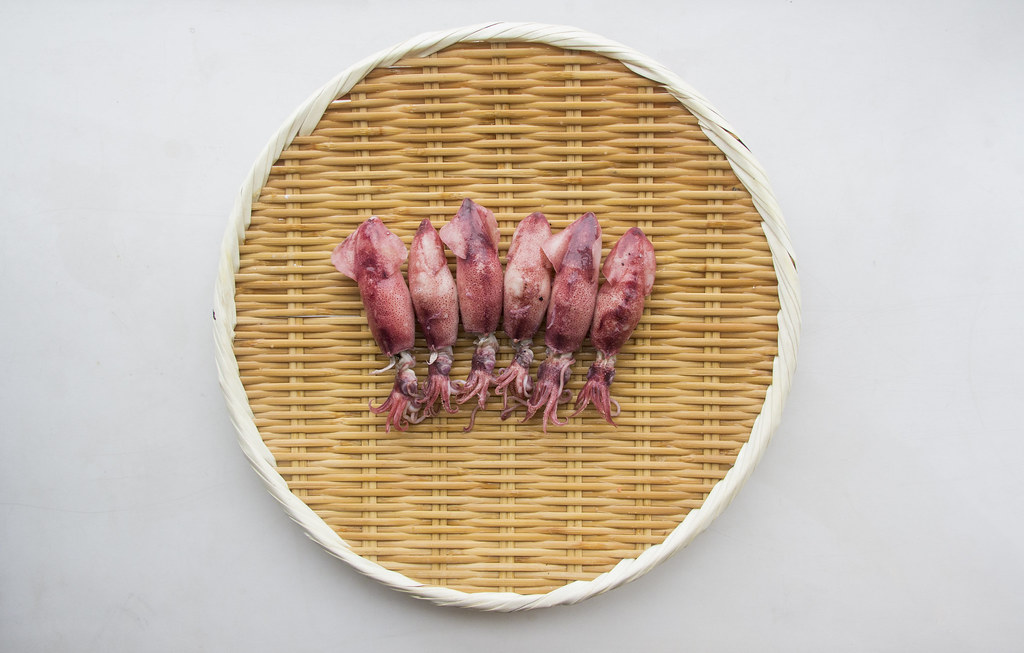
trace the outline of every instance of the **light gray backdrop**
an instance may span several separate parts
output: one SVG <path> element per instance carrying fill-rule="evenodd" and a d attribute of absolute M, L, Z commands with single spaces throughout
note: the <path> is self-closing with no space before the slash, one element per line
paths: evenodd
<path fill-rule="evenodd" d="M 0 104 L 0 271 L 0 364 L 0 649 L 7 651 L 864 651 L 1018 651 L 1024 632 L 1021 496 L 1024 289 L 1020 246 L 1024 242 L 1023 5 L 1015 2 L 505 2 L 5 2 L 0 21 L 3 100 Z M 573 25 L 631 45 L 676 71 L 714 103 L 766 167 L 790 226 L 802 276 L 804 328 L 800 364 L 784 419 L 762 463 L 728 511 L 690 547 L 641 580 L 577 606 L 506 616 L 442 609 L 400 595 L 358 575 L 305 538 L 264 490 L 238 449 L 216 381 L 210 323 L 211 296 L 221 237 L 237 188 L 265 141 L 304 98 L 349 63 L 417 33 L 491 20 L 524 20 Z"/>

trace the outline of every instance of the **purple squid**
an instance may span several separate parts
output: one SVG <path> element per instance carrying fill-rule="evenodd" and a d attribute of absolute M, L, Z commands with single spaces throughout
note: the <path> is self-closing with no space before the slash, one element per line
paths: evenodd
<path fill-rule="evenodd" d="M 527 403 L 525 422 L 544 406 L 542 428 L 546 434 L 547 422 L 563 426 L 567 421 L 558 419 L 557 406 L 569 400 L 565 386 L 569 379 L 574 362 L 573 353 L 580 348 L 590 326 L 597 298 L 601 247 L 601 229 L 594 213 L 586 213 L 558 234 L 544 241 L 543 251 L 555 270 L 545 332 L 546 358 L 539 368 L 534 389 Z"/>
<path fill-rule="evenodd" d="M 614 425 L 611 404 L 615 405 L 617 416 L 620 404 L 610 395 L 609 387 L 614 379 L 616 357 L 622 347 L 632 334 L 642 315 L 646 296 L 650 294 L 654 282 L 656 266 L 654 247 L 640 228 L 634 227 L 624 233 L 613 247 L 604 263 L 602 270 L 605 280 L 599 291 L 590 331 L 591 342 L 597 350 L 597 355 L 589 370 L 586 383 L 577 396 L 574 415 L 578 415 L 590 402 L 608 423 Z"/>
<path fill-rule="evenodd" d="M 430 354 L 428 365 L 428 377 L 423 395 L 423 408 L 425 418 L 436 414 L 435 405 L 439 399 L 446 413 L 455 413 L 458 409 L 451 406 L 450 397 L 454 388 L 449 377 L 453 361 L 453 346 L 457 340 L 459 317 L 456 283 L 449 269 L 442 241 L 429 219 L 423 219 L 411 244 L 408 266 L 408 279 L 415 313 L 424 334 Z"/>
<path fill-rule="evenodd" d="M 393 426 L 398 430 L 406 430 L 408 423 L 422 420 L 418 414 L 420 403 L 417 380 L 413 369 L 415 360 L 411 352 L 415 335 L 414 312 L 409 290 L 401 272 L 401 266 L 408 256 L 408 251 L 402 241 L 388 229 L 375 215 L 364 222 L 332 251 L 331 259 L 337 270 L 357 282 L 373 338 L 383 354 L 391 359 L 389 366 L 373 373 L 380 373 L 393 367 L 397 368 L 393 389 L 385 402 L 376 408 L 370 400 L 369 409 L 376 414 L 386 413 L 385 428 L 388 433 Z"/>
<path fill-rule="evenodd" d="M 524 403 L 529 398 L 533 385 L 529 370 L 533 360 L 532 339 L 545 315 L 550 301 L 551 291 L 551 265 L 542 249 L 543 243 L 551 237 L 550 225 L 543 213 L 535 212 L 525 218 L 517 225 L 508 251 L 504 280 L 504 309 L 503 328 L 515 350 L 513 361 L 498 375 L 495 392 L 503 396 L 503 420 L 511 411 L 508 401 L 510 392 L 517 403 Z"/>
<path fill-rule="evenodd" d="M 499 233 L 496 220 L 492 212 L 467 198 L 463 202 L 454 218 L 439 230 L 440 238 L 456 256 L 456 281 L 459 307 L 465 331 L 478 337 L 469 375 L 456 396 L 459 405 L 476 396 L 478 400 L 465 431 L 472 429 L 478 409 L 485 408 L 490 388 L 496 381 L 493 371 L 495 365 L 498 344 L 494 334 L 502 314 L 503 273 L 498 255 Z"/>

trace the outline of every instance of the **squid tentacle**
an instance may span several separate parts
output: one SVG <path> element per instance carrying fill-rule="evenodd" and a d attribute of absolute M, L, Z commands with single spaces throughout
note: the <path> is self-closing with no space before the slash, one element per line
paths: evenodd
<path fill-rule="evenodd" d="M 528 400 L 533 389 L 533 381 L 530 375 L 530 368 L 534 357 L 531 338 L 513 342 L 516 352 L 512 362 L 501 373 L 497 378 L 495 392 L 503 397 L 502 419 L 506 419 L 509 412 L 509 392 L 512 399 Z"/>
<path fill-rule="evenodd" d="M 458 404 L 463 404 L 473 397 L 477 397 L 478 401 L 471 414 L 470 421 L 464 430 L 468 432 L 474 427 L 476 412 L 481 408 L 485 409 L 491 386 L 495 384 L 497 380 L 493 372 L 496 362 L 498 343 L 494 334 L 490 333 L 477 340 L 470 373 L 460 390 L 457 399 Z"/>
<path fill-rule="evenodd" d="M 567 396 L 568 389 L 565 387 L 571 375 L 572 364 L 576 363 L 571 353 L 556 353 L 549 351 L 547 357 L 538 370 L 537 379 L 534 391 L 526 405 L 526 415 L 522 421 L 530 419 L 543 406 L 542 430 L 547 434 L 547 425 L 548 421 L 561 427 L 568 423 L 568 419 L 559 419 L 557 412 L 558 406 L 568 402 L 572 395 Z"/>
<path fill-rule="evenodd" d="M 391 358 L 398 368 L 392 390 L 385 402 L 379 406 L 374 406 L 371 399 L 368 403 L 370 411 L 376 414 L 388 414 L 385 423 L 385 431 L 389 433 L 393 425 L 398 431 L 405 431 L 410 423 L 417 423 L 424 418 L 420 415 L 421 404 L 416 377 L 413 368 L 415 360 L 410 351 L 404 351 Z"/>
<path fill-rule="evenodd" d="M 577 396 L 573 417 L 578 416 L 591 402 L 608 424 L 615 425 L 612 418 L 611 403 L 614 402 L 616 407 L 615 416 L 619 414 L 620 410 L 618 402 L 611 398 L 609 388 L 615 376 L 615 355 L 606 356 L 603 352 L 599 351 L 596 359 L 589 369 L 586 383 Z"/>
<path fill-rule="evenodd" d="M 449 414 L 458 413 L 458 408 L 451 405 L 451 394 L 456 391 L 456 384 L 449 379 L 453 359 L 452 348 L 447 347 L 431 352 L 431 358 L 428 368 L 428 377 L 426 387 L 422 397 L 424 416 L 429 418 L 440 413 L 435 404 L 439 399 L 443 408 Z"/>

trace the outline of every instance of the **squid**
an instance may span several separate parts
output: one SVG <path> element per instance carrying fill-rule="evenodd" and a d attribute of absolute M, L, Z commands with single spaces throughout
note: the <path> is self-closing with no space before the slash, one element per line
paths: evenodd
<path fill-rule="evenodd" d="M 572 366 L 575 362 L 572 354 L 581 346 L 591 324 L 597 298 L 601 248 L 601 229 L 594 213 L 586 213 L 557 235 L 551 237 L 544 242 L 543 251 L 555 271 L 545 331 L 546 358 L 539 368 L 534 389 L 527 403 L 525 420 L 530 418 L 543 406 L 542 428 L 546 434 L 548 422 L 558 425 L 565 425 L 568 420 L 559 420 L 557 413 L 558 404 L 569 402 L 571 394 L 565 387 L 571 375 Z"/>
<path fill-rule="evenodd" d="M 511 410 L 508 403 L 510 391 L 517 403 L 525 403 L 532 391 L 533 384 L 530 375 L 530 367 L 533 360 L 532 339 L 545 315 L 550 301 L 551 289 L 551 264 L 543 253 L 542 245 L 551 235 L 550 225 L 543 213 L 535 212 L 521 221 L 514 232 L 508 252 L 504 280 L 504 299 L 503 328 L 515 350 L 513 361 L 498 375 L 495 391 L 503 397 L 502 419 L 506 419 Z"/>
<path fill-rule="evenodd" d="M 414 369 L 415 359 L 411 352 L 414 344 L 415 331 L 414 314 L 410 293 L 401 272 L 401 266 L 409 255 L 404 243 L 385 226 L 375 215 L 364 222 L 332 251 L 331 260 L 338 271 L 357 282 L 373 338 L 384 355 L 390 357 L 390 364 L 376 373 L 396 368 L 394 386 L 387 400 L 376 408 L 370 399 L 369 409 L 376 414 L 386 413 L 385 430 L 405 430 L 410 422 L 421 421 L 418 385 Z"/>
<path fill-rule="evenodd" d="M 457 339 L 459 318 L 456 284 L 448 266 L 443 243 L 429 219 L 423 219 L 412 241 L 408 264 L 408 278 L 414 310 L 425 337 L 430 355 L 428 362 L 428 377 L 422 399 L 425 418 L 436 415 L 435 404 L 439 399 L 446 413 L 455 413 L 458 409 L 451 406 L 450 397 L 454 388 L 449 377 L 453 361 L 453 347 Z"/>
<path fill-rule="evenodd" d="M 501 317 L 503 292 L 503 273 L 498 255 L 499 233 L 496 220 L 492 212 L 466 198 L 454 218 L 439 230 L 440 238 L 456 256 L 456 282 L 459 308 L 465 331 L 477 337 L 469 376 L 458 391 L 457 402 L 461 404 L 476 396 L 478 400 L 465 431 L 472 430 L 477 410 L 485 408 L 491 386 L 497 382 L 493 371 L 496 361 L 498 343 L 494 333 Z"/>
<path fill-rule="evenodd" d="M 597 351 L 596 359 L 590 367 L 585 385 L 578 394 L 573 415 L 578 415 L 591 403 L 609 424 L 614 425 L 611 404 L 615 404 L 615 416 L 619 414 L 619 404 L 610 394 L 609 388 L 614 378 L 616 357 L 622 347 L 632 334 L 642 315 L 646 298 L 652 290 L 656 267 L 654 247 L 640 228 L 634 227 L 624 233 L 613 247 L 604 263 L 602 270 L 605 280 L 598 293 L 590 334 L 591 341 Z"/>

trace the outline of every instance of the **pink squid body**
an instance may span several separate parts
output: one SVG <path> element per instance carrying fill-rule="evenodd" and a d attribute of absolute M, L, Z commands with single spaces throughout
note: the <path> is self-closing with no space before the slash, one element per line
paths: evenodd
<path fill-rule="evenodd" d="M 394 385 L 388 398 L 381 406 L 375 407 L 370 402 L 370 410 L 376 414 L 387 413 L 385 424 L 387 432 L 393 426 L 403 431 L 410 421 L 417 421 L 419 408 L 418 386 L 413 366 L 415 361 L 410 351 L 414 345 L 415 331 L 414 313 L 410 293 L 400 269 L 408 254 L 404 243 L 387 229 L 378 217 L 370 217 L 332 251 L 331 259 L 338 271 L 357 282 L 373 337 L 383 353 L 391 358 L 397 370 Z"/>
<path fill-rule="evenodd" d="M 598 352 L 595 362 L 591 365 L 586 382 L 577 398 L 574 415 L 579 413 L 591 402 L 608 423 L 612 424 L 611 403 L 618 407 L 618 402 L 611 398 L 609 388 L 614 378 L 616 356 L 632 334 L 643 313 L 645 298 L 652 291 L 657 263 L 653 246 L 639 227 L 632 227 L 614 245 L 602 269 L 605 280 L 599 291 L 590 332 L 591 340 Z"/>
<path fill-rule="evenodd" d="M 409 258 L 408 277 L 415 311 L 431 353 L 429 364 L 426 389 L 423 394 L 425 415 L 429 416 L 435 414 L 434 406 L 439 398 L 445 410 L 451 414 L 458 411 L 450 405 L 450 396 L 454 389 L 449 377 L 453 361 L 453 346 L 457 340 L 459 315 L 456 284 L 448 266 L 443 243 L 429 219 L 423 219 L 413 239 Z"/>
<path fill-rule="evenodd" d="M 440 229 L 439 237 L 456 256 L 456 278 L 459 306 L 464 327 L 467 332 L 480 336 L 493 333 L 498 326 L 502 309 L 503 277 L 498 251 L 500 237 L 496 220 L 492 212 L 467 198 L 463 202 L 455 217 Z"/>
<path fill-rule="evenodd" d="M 630 337 L 642 315 L 646 296 L 650 294 L 654 282 L 656 265 L 654 248 L 641 229 L 633 226 L 616 242 L 604 263 L 602 270 L 605 280 L 597 296 L 596 307 L 590 332 L 591 340 L 597 350 L 607 356 L 615 356 Z"/>
<path fill-rule="evenodd" d="M 589 329 L 596 302 L 601 245 L 601 229 L 594 214 L 586 213 L 558 235 L 553 236 L 544 243 L 543 251 L 555 270 L 555 279 L 552 287 L 545 334 L 545 344 L 556 353 L 570 353 L 579 349 Z"/>
<path fill-rule="evenodd" d="M 541 248 L 551 235 L 550 226 L 545 216 L 538 211 L 524 218 L 517 226 L 508 252 L 504 280 L 504 313 L 503 326 L 516 351 L 513 361 L 499 375 L 496 382 L 496 392 L 503 397 L 503 419 L 511 412 L 508 401 L 510 392 L 523 403 L 528 398 L 533 386 L 529 371 L 533 360 L 532 339 L 543 319 L 550 301 L 551 289 L 551 265 Z"/>
<path fill-rule="evenodd" d="M 408 256 L 408 252 L 403 242 L 386 228 L 377 216 L 368 219 L 333 250 L 331 259 L 338 271 L 357 281 L 373 338 L 386 356 L 394 356 L 413 347 L 415 335 L 414 313 L 409 290 L 401 273 L 401 266 Z"/>
<path fill-rule="evenodd" d="M 456 344 L 459 316 L 456 283 L 449 269 L 443 243 L 428 218 L 420 224 L 412 242 L 408 268 L 408 278 L 415 313 L 422 327 L 428 347 L 432 352 Z"/>
<path fill-rule="evenodd" d="M 551 289 L 551 265 L 541 247 L 551 236 L 550 224 L 542 213 L 535 212 L 520 222 L 515 231 L 508 251 L 504 282 L 504 314 L 503 327 L 507 336 L 514 341 L 532 338 L 543 319 L 550 301 Z"/>
<path fill-rule="evenodd" d="M 545 433 L 548 421 L 558 425 L 567 423 L 557 417 L 557 406 L 567 400 L 565 386 L 569 379 L 574 361 L 572 355 L 582 344 L 592 320 L 597 296 L 601 245 L 601 229 L 594 214 L 587 212 L 562 232 L 545 241 L 543 250 L 555 271 L 547 317 L 545 340 L 547 347 L 547 357 L 538 370 L 536 383 L 526 407 L 526 420 L 544 406 L 542 425 Z"/>
<path fill-rule="evenodd" d="M 472 430 L 477 409 L 485 408 L 490 388 L 497 381 L 493 373 L 498 346 L 494 333 L 501 317 L 503 290 L 503 271 L 498 255 L 498 248 L 500 237 L 496 220 L 492 212 L 466 198 L 454 218 L 439 231 L 440 238 L 456 256 L 456 279 L 459 307 L 466 332 L 479 336 L 472 360 L 470 373 L 458 394 L 458 403 L 464 403 L 475 395 L 478 401 L 465 431 Z"/>

